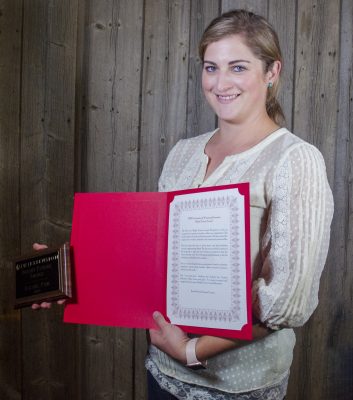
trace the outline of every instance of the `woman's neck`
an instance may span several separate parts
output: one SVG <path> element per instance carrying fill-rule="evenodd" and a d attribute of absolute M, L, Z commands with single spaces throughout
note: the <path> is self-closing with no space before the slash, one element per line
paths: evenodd
<path fill-rule="evenodd" d="M 235 154 L 246 150 L 254 146 L 280 127 L 268 117 L 258 121 L 248 121 L 243 124 L 234 124 L 223 121 L 219 121 L 219 129 L 216 135 L 215 135 L 213 144 L 224 149 L 228 149 L 229 154 Z"/>
<path fill-rule="evenodd" d="M 206 145 L 204 152 L 208 157 L 208 163 L 204 179 L 205 181 L 223 161 L 225 157 L 243 152 L 253 147 L 280 127 L 269 118 L 262 120 L 261 124 L 257 123 L 252 124 L 248 123 L 243 125 L 228 124 L 223 121 L 220 122 L 219 130 L 213 135 Z"/>

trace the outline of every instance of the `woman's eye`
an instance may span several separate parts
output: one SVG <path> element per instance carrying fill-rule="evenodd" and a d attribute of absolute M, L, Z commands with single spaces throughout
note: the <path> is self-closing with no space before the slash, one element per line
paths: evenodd
<path fill-rule="evenodd" d="M 232 70 L 235 72 L 241 72 L 245 70 L 246 68 L 244 66 L 238 65 L 236 65 L 232 67 Z"/>
<path fill-rule="evenodd" d="M 213 72 L 217 69 L 215 68 L 217 67 L 209 65 L 204 67 L 207 72 Z"/>

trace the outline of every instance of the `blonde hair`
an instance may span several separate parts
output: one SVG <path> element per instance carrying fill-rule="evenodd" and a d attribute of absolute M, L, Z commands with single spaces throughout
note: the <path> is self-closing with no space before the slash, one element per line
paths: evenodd
<path fill-rule="evenodd" d="M 280 61 L 282 64 L 282 55 L 277 34 L 266 19 L 249 11 L 243 10 L 234 10 L 223 14 L 212 21 L 204 32 L 199 44 L 199 54 L 202 61 L 204 61 L 204 55 L 208 45 L 231 35 L 241 35 L 244 39 L 245 43 L 251 50 L 256 57 L 261 60 L 264 66 L 264 72 L 268 72 L 275 61 Z M 282 109 L 277 99 L 277 95 L 279 90 L 279 77 L 267 91 L 266 105 L 266 109 L 269 116 L 276 124 L 283 125 L 285 118 Z"/>

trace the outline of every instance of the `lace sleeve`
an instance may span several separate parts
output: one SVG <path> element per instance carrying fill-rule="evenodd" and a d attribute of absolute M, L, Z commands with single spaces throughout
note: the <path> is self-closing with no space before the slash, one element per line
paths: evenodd
<path fill-rule="evenodd" d="M 296 146 L 283 155 L 277 168 L 273 175 L 271 203 L 268 224 L 261 246 L 263 264 L 262 271 L 258 279 L 253 283 L 253 302 L 255 316 L 271 328 L 276 329 L 283 327 L 294 327 L 303 325 L 308 319 L 318 304 L 318 297 L 319 281 L 327 255 L 333 209 L 332 194 L 327 181 L 325 165 L 321 153 L 314 147 L 305 143 Z"/>

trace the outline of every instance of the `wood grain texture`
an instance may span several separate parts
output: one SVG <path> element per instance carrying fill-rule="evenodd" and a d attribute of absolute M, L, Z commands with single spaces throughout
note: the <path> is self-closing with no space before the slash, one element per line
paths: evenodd
<path fill-rule="evenodd" d="M 338 94 L 339 104 L 336 144 L 336 152 L 334 181 L 335 217 L 332 229 L 332 243 L 328 263 L 331 267 L 331 273 L 326 282 L 328 288 L 322 297 L 329 299 L 329 315 L 333 316 L 329 319 L 329 327 L 328 350 L 323 372 L 326 382 L 326 397 L 341 400 L 349 399 L 353 392 L 353 300 L 353 172 L 353 22 L 353 3 L 349 0 L 343 0 L 341 5 L 340 36 L 339 81 L 339 90 Z"/>
<path fill-rule="evenodd" d="M 118 1 L 106 0 L 102 2 L 92 1 L 87 2 L 87 15 L 85 53 L 85 84 L 84 103 L 86 111 L 85 133 L 87 137 L 86 158 L 83 168 L 85 172 L 84 185 L 85 190 L 94 191 L 135 191 L 137 186 L 138 146 L 140 103 L 140 89 L 143 4 L 142 0 L 126 1 Z"/>
<path fill-rule="evenodd" d="M 134 368 L 134 395 L 133 400 L 143 400 L 147 399 L 147 381 L 146 370 L 144 365 L 144 361 L 147 353 L 147 332 L 142 329 L 136 329 L 134 333 Z"/>
<path fill-rule="evenodd" d="M 77 384 L 80 390 L 80 399 L 94 400 L 111 399 L 121 399 L 128 400 L 133 399 L 133 377 L 134 373 L 132 359 L 133 341 L 132 330 L 128 329 L 91 326 L 81 326 L 80 343 L 78 350 L 80 353 L 80 378 Z"/>
<path fill-rule="evenodd" d="M 298 1 L 297 41 L 296 66 L 295 74 L 296 78 L 293 123 L 295 133 L 311 143 L 315 144 L 322 152 L 326 161 L 329 180 L 333 184 L 336 134 L 337 136 L 338 82 L 339 33 L 340 13 L 339 2 Z M 333 350 L 332 341 L 334 332 L 331 327 L 336 324 L 333 309 L 338 313 L 340 308 L 338 302 L 333 305 L 332 298 L 336 295 L 332 284 L 336 279 L 337 273 L 330 257 L 321 281 L 319 307 L 304 328 L 298 331 L 298 338 L 288 396 L 290 400 L 306 398 L 315 399 L 325 399 L 336 398 L 334 394 L 329 392 L 330 382 L 328 371 L 337 374 L 336 366 L 329 364 L 328 356 Z"/>
<path fill-rule="evenodd" d="M 13 310 L 14 286 L 12 258 L 20 254 L 19 193 L 19 182 L 20 160 L 19 148 L 20 142 L 20 84 L 22 13 L 22 0 L 17 0 L 12 2 L 0 1 L 0 194 L 0 330 L 0 399 L 20 399 L 21 393 L 21 351 L 20 312 Z"/>
<path fill-rule="evenodd" d="M 74 171 L 74 142 L 75 94 L 76 36 L 77 24 L 77 1 L 52 1 L 24 2 L 23 29 L 21 145 L 21 251 L 28 251 L 33 241 L 43 241 L 54 245 L 69 239 L 73 193 Z M 23 399 L 45 398 L 49 399 L 76 398 L 76 355 L 72 352 L 76 345 L 76 335 L 71 326 L 63 326 L 61 321 L 62 309 L 57 307 L 49 313 L 26 310 L 22 311 L 22 365 Z"/>
<path fill-rule="evenodd" d="M 353 73 L 352 69 L 353 61 L 353 5 L 351 1 L 343 1 L 341 6 L 340 23 L 340 50 L 336 56 L 336 68 L 339 68 L 339 79 L 336 87 L 329 96 L 337 94 L 338 103 L 337 126 L 335 133 L 335 146 L 329 149 L 332 154 L 328 160 L 334 159 L 334 165 L 328 164 L 329 171 L 334 166 L 334 176 L 332 187 L 334 192 L 335 214 L 332 226 L 332 237 L 329 255 L 321 286 L 320 303 L 317 313 L 317 317 L 311 325 L 311 335 L 315 340 L 308 357 L 311 367 L 317 377 L 307 393 L 312 393 L 313 398 L 327 400 L 331 399 L 344 400 L 352 398 L 353 388 L 353 311 L 352 307 L 353 289 L 353 249 L 352 242 L 353 234 L 352 201 L 353 197 L 352 182 L 353 160 L 352 130 L 353 124 Z M 325 140 L 327 132 L 322 132 Z M 330 112 L 334 114 L 335 109 Z"/>
<path fill-rule="evenodd" d="M 339 40 L 340 4 L 336 1 L 328 1 L 320 2 L 305 0 L 298 0 L 297 27 L 295 81 L 295 95 L 293 128 L 298 135 L 309 142 L 314 144 L 322 151 L 328 166 L 329 181 L 332 182 L 334 161 L 332 149 L 334 149 L 337 124 L 337 105 Z"/>
<path fill-rule="evenodd" d="M 186 110 L 189 40 L 190 2 L 185 0 L 180 0 L 167 2 L 163 0 L 146 0 L 146 6 L 144 40 L 144 57 L 142 95 L 142 105 L 139 190 L 143 191 L 156 190 L 159 176 L 165 159 L 170 149 L 180 138 L 184 137 L 186 130 Z"/>
<path fill-rule="evenodd" d="M 268 1 L 266 0 L 260 0 L 262 1 L 254 0 L 221 0 L 221 12 L 223 13 L 229 11 L 233 9 L 244 9 L 255 13 L 263 16 L 267 19 L 268 7 Z"/>

